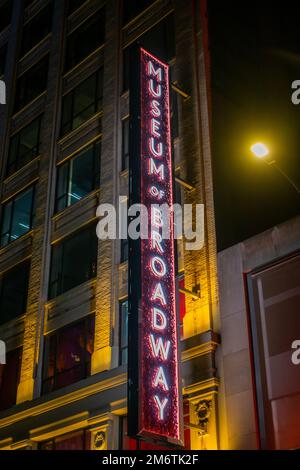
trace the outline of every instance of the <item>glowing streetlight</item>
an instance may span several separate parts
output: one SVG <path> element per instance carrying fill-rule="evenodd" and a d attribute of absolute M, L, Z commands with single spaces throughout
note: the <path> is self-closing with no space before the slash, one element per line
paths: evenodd
<path fill-rule="evenodd" d="M 263 158 L 269 155 L 269 150 L 265 144 L 261 143 L 255 143 L 255 144 L 251 146 L 251 150 L 254 155 L 259 158 Z"/>
<path fill-rule="evenodd" d="M 265 164 L 274 168 L 291 184 L 298 194 L 300 194 L 300 189 L 292 179 L 279 167 L 274 159 L 265 159 L 270 153 L 268 147 L 263 143 L 259 142 L 254 144 L 253 144 L 250 149 L 252 153 L 254 156 L 263 160 Z"/>

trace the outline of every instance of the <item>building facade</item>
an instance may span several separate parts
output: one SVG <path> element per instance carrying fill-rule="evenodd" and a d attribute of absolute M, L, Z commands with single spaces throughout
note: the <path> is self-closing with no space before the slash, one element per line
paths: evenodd
<path fill-rule="evenodd" d="M 218 253 L 218 272 L 220 301 L 222 344 L 218 351 L 220 355 L 217 361 L 221 382 L 219 397 L 223 404 L 222 422 L 227 421 L 227 430 L 225 448 L 234 449 L 274 449 L 278 450 L 299 449 L 300 443 L 299 419 L 300 415 L 300 367 L 299 270 L 300 236 L 300 218 L 296 217 Z"/>
<path fill-rule="evenodd" d="M 178 287 L 177 292 L 180 322 L 180 343 L 184 430 L 184 448 L 189 449 L 221 449 L 298 448 L 300 443 L 297 421 L 299 416 L 300 366 L 291 362 L 292 342 L 300 339 L 299 314 L 299 217 L 217 253 L 216 246 L 210 144 L 210 94 L 205 2 L 173 0 L 0 0 L 0 79 L 6 83 L 7 104 L 0 106 L 1 189 L 0 298 L 0 339 L 6 347 L 6 365 L 0 365 L 0 449 L 117 449 L 158 448 L 155 443 L 139 442 L 127 436 L 127 376 L 128 240 L 97 240 L 96 231 L 98 204 L 109 203 L 116 207 L 128 197 L 129 135 L 129 90 L 130 50 L 137 42 L 171 66 L 171 109 L 174 170 L 176 178 L 176 202 L 205 205 L 204 246 L 198 251 L 187 251 L 183 240 L 177 240 Z"/>
<path fill-rule="evenodd" d="M 100 203 L 109 203 L 118 208 L 119 197 L 128 197 L 129 69 L 130 49 L 137 41 L 171 66 L 172 131 L 175 175 L 189 184 L 176 186 L 176 200 L 188 203 L 203 203 L 205 207 L 205 246 L 199 251 L 186 251 L 182 240 L 177 243 L 181 339 L 182 377 L 185 427 L 184 440 L 186 449 L 216 449 L 221 447 L 218 413 L 219 381 L 216 368 L 215 355 L 220 340 L 219 331 L 216 254 L 209 133 L 208 106 L 200 2 L 190 0 L 183 6 L 181 1 L 61 0 L 8 1 L 0 1 L 0 39 L 1 69 L 7 89 L 7 104 L 1 107 L 1 166 L 0 337 L 7 347 L 7 364 L 1 366 L 0 448 L 5 449 L 121 449 L 154 446 L 148 443 L 139 443 L 127 437 L 127 242 L 118 240 L 98 240 L 96 236 L 96 209 Z"/>

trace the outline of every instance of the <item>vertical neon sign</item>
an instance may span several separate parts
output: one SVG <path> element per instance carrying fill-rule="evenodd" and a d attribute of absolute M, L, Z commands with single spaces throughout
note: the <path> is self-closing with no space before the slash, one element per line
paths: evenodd
<path fill-rule="evenodd" d="M 181 420 L 178 375 L 178 332 L 176 310 L 174 245 L 173 224 L 169 218 L 169 238 L 163 237 L 163 226 L 167 221 L 159 206 L 164 204 L 171 208 L 173 204 L 173 187 L 170 119 L 169 66 L 159 60 L 141 47 L 139 53 L 139 79 L 140 91 L 138 105 L 139 116 L 136 123 L 139 128 L 139 148 L 134 148 L 139 154 L 139 162 L 133 160 L 130 174 L 139 173 L 139 178 L 131 178 L 131 188 L 139 186 L 138 195 L 139 201 L 147 208 L 148 226 L 148 238 L 140 240 L 139 249 L 140 270 L 135 270 L 141 285 L 135 290 L 129 280 L 129 296 L 135 292 L 139 298 L 136 303 L 129 301 L 129 330 L 137 320 L 139 327 L 137 331 L 139 347 L 137 351 L 138 361 L 133 357 L 134 341 L 134 334 L 129 333 L 129 356 L 129 423 L 133 421 L 130 417 L 130 412 L 134 405 L 139 408 L 135 418 L 136 426 L 129 426 L 129 432 L 143 438 L 151 438 L 176 444 L 181 444 Z M 136 252 L 133 247 L 129 252 L 137 266 Z M 132 259 L 129 268 L 129 276 L 135 275 Z M 136 382 L 136 394 L 132 393 L 131 380 Z M 138 375 L 134 374 L 134 362 L 139 370 Z M 134 315 L 134 309 L 138 309 L 138 315 Z"/>

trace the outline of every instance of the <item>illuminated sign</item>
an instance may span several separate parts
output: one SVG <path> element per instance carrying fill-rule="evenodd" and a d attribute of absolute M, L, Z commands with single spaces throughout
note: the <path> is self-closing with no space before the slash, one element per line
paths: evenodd
<path fill-rule="evenodd" d="M 135 426 L 129 426 L 131 433 L 141 437 L 148 437 L 177 444 L 181 443 L 181 422 L 178 373 L 178 334 L 176 310 L 174 242 L 172 217 L 167 218 L 160 205 L 173 206 L 173 185 L 170 117 L 169 86 L 169 67 L 142 48 L 140 49 L 139 76 L 140 93 L 136 111 L 140 111 L 138 121 L 132 126 L 131 131 L 139 130 L 139 148 L 133 146 L 140 160 L 138 165 L 135 157 L 131 166 L 131 187 L 136 196 L 131 202 L 139 202 L 145 206 L 147 211 L 148 237 L 130 245 L 129 275 L 138 279 L 129 281 L 129 330 L 134 329 L 134 321 L 140 325 L 136 331 L 138 338 L 139 348 L 136 352 L 138 360 L 134 356 L 135 338 L 133 333 L 129 333 L 129 411 L 128 416 L 130 424 L 130 412 L 134 406 L 138 407 Z M 164 224 L 169 224 L 168 230 L 169 236 L 165 237 Z M 134 370 L 135 365 L 139 371 L 137 375 Z M 137 259 L 141 264 L 137 270 Z M 139 299 L 131 300 L 136 294 Z M 137 388 L 133 393 L 134 381 Z M 133 286 L 134 281 L 140 285 Z M 135 99 L 131 94 L 130 99 Z M 138 313 L 133 312 L 138 308 Z"/>

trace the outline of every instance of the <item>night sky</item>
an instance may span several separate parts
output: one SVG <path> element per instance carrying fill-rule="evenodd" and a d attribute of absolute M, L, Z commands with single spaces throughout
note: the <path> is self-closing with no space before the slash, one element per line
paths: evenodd
<path fill-rule="evenodd" d="M 300 195 L 272 168 L 252 156 L 249 150 L 250 146 L 257 141 L 263 141 L 269 146 L 273 157 L 286 173 L 300 186 L 300 105 L 296 106 L 291 103 L 291 83 L 300 78 L 300 6 L 296 9 L 297 3 L 292 1 L 278 2 L 265 0 L 248 2 L 208 0 L 210 39 L 210 50 L 212 65 L 212 132 L 213 162 L 218 250 L 221 250 L 295 216 L 300 213 Z"/>

